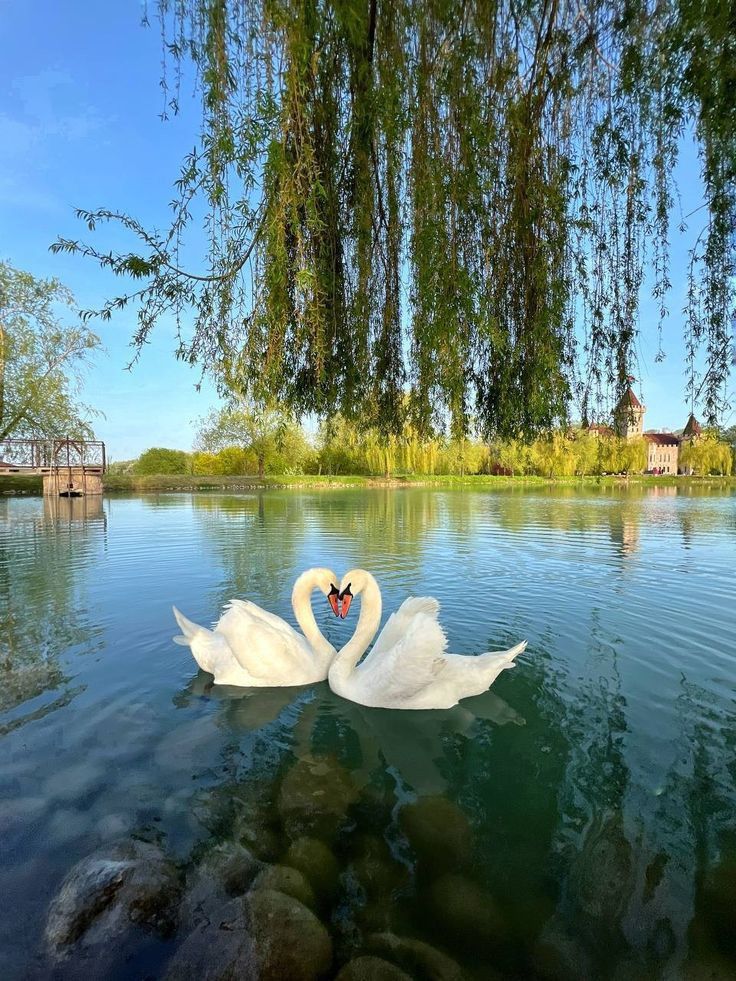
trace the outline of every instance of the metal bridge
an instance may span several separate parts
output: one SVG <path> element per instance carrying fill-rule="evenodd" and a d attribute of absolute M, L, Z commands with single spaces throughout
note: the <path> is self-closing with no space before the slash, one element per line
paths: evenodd
<path fill-rule="evenodd" d="M 0 440 L 0 476 L 39 475 L 44 477 L 44 493 L 66 496 L 78 496 L 90 493 L 102 493 L 101 478 L 106 470 L 105 444 L 100 441 L 66 439 L 10 439 Z"/>

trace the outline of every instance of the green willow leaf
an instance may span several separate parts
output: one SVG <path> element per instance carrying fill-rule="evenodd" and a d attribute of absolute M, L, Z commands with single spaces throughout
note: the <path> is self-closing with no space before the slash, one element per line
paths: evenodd
<path fill-rule="evenodd" d="M 180 326 L 179 356 L 210 371 L 225 391 L 263 406 L 282 403 L 293 413 L 334 413 L 398 434 L 407 420 L 421 434 L 441 425 L 459 439 L 473 423 L 486 437 L 527 438 L 565 422 L 573 408 L 586 419 L 623 393 L 635 364 L 642 284 L 649 268 L 661 324 L 667 315 L 673 176 L 679 148 L 692 132 L 698 145 L 706 204 L 691 217 L 703 226 L 691 259 L 685 324 L 691 398 L 702 402 L 708 423 L 722 413 L 733 352 L 736 201 L 736 7 L 716 0 L 397 0 L 157 0 L 171 77 L 163 79 L 167 100 L 176 107 L 184 64 L 193 64 L 202 101 L 201 143 L 183 161 L 170 229 L 162 236 L 115 212 L 79 213 L 92 231 L 119 220 L 140 242 L 134 253 L 108 253 L 65 239 L 53 248 L 86 254 L 121 276 L 136 276 L 137 344 L 142 345 L 161 316 L 173 314 Z M 201 220 L 210 245 L 197 268 L 183 267 L 186 233 Z M 124 301 L 118 297 L 100 311 L 106 317 Z"/>

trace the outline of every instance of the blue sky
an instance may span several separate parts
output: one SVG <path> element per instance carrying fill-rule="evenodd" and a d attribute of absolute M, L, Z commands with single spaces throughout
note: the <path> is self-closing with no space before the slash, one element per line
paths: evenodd
<path fill-rule="evenodd" d="M 129 0 L 94 4 L 87 0 L 0 0 L 0 185 L 0 257 L 39 276 L 55 275 L 73 290 L 81 307 L 97 307 L 106 296 L 119 294 L 122 284 L 80 257 L 49 254 L 48 247 L 58 237 L 85 238 L 86 229 L 73 216 L 74 207 L 107 207 L 130 212 L 149 226 L 166 226 L 173 182 L 184 154 L 194 146 L 198 105 L 187 88 L 182 92 L 183 115 L 164 123 L 158 119 L 164 105 L 160 87 L 161 42 L 154 20 L 147 30 L 140 26 L 143 4 Z M 105 412 L 96 427 L 112 459 L 127 459 L 153 444 L 190 449 L 196 420 L 219 401 L 209 381 L 197 393 L 200 372 L 175 361 L 172 324 L 162 323 L 131 372 L 125 370 L 133 352 L 129 345 L 135 316 L 132 309 L 117 315 L 111 323 L 94 325 L 106 348 L 85 379 L 84 400 Z M 672 224 L 672 293 L 668 304 L 671 314 L 664 328 L 665 362 L 655 364 L 657 346 L 655 306 L 645 298 L 642 305 L 641 366 L 638 387 L 647 406 L 646 426 L 676 428 L 684 424 L 690 407 L 685 402 L 682 327 L 687 246 L 700 227 L 696 214 L 686 237 L 678 234 L 679 211 Z M 688 147 L 679 169 L 682 214 L 686 214 L 702 204 L 695 153 Z M 96 234 L 97 247 L 114 247 L 118 236 L 111 230 Z"/>

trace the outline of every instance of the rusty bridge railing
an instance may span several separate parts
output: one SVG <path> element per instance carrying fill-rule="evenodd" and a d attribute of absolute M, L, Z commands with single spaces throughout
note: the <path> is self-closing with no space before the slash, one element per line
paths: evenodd
<path fill-rule="evenodd" d="M 106 467 L 105 442 L 95 440 L 59 439 L 10 439 L 0 440 L 0 475 L 36 473 L 40 474 L 55 473 L 62 469 L 80 469 L 92 473 L 105 473 Z"/>

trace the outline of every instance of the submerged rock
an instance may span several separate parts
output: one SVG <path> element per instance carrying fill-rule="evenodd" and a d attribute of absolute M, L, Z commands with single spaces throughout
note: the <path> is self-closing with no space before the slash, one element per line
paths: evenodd
<path fill-rule="evenodd" d="M 363 934 L 402 931 L 409 928 L 409 921 L 407 917 L 407 909 L 388 896 L 383 895 L 367 901 L 364 905 L 355 905 L 352 909 L 352 916 L 355 923 Z"/>
<path fill-rule="evenodd" d="M 288 771 L 282 781 L 278 797 L 278 812 L 287 835 L 293 839 L 306 835 L 331 840 L 345 821 L 347 811 L 357 798 L 357 790 L 348 771 L 331 757 L 314 757 L 299 761 Z"/>
<path fill-rule="evenodd" d="M 332 960 L 332 942 L 326 929 L 309 909 L 294 898 L 271 889 L 258 889 L 250 893 L 247 898 L 253 939 L 255 945 L 259 980 L 269 981 L 315 981 L 329 970 Z"/>
<path fill-rule="evenodd" d="M 169 963 L 165 977 L 166 981 L 241 981 L 256 981 L 258 976 L 256 953 L 253 941 L 250 922 L 244 900 L 240 898 L 232 900 L 212 911 L 211 917 L 200 922 L 178 948 Z"/>
<path fill-rule="evenodd" d="M 571 884 L 582 914 L 591 921 L 589 928 L 591 939 L 598 938 L 605 932 L 611 937 L 615 936 L 633 889 L 636 872 L 632 846 L 626 837 L 621 815 L 613 814 L 591 829 L 587 834 L 576 862 Z"/>
<path fill-rule="evenodd" d="M 369 899 L 381 896 L 388 897 L 393 891 L 406 883 L 407 877 L 406 869 L 394 859 L 385 840 L 373 835 L 362 835 L 357 840 L 357 857 L 352 861 L 355 875 Z"/>
<path fill-rule="evenodd" d="M 430 891 L 430 902 L 432 910 L 443 931 L 460 947 L 468 946 L 477 951 L 485 951 L 505 939 L 506 929 L 503 916 L 493 897 L 477 884 L 463 875 L 448 873 L 434 882 Z"/>
<path fill-rule="evenodd" d="M 241 843 L 259 859 L 265 862 L 276 862 L 284 849 L 282 837 L 275 826 L 276 816 L 268 806 L 258 801 L 238 801 L 238 810 L 232 824 L 232 837 Z"/>
<path fill-rule="evenodd" d="M 395 963 L 411 977 L 420 981 L 462 981 L 465 977 L 461 968 L 453 959 L 425 942 L 412 938 L 401 936 L 388 932 L 374 934 L 368 939 L 367 948 L 378 955 Z"/>
<path fill-rule="evenodd" d="M 472 831 L 466 815 L 453 803 L 446 798 L 437 796 L 422 798 L 402 808 L 399 815 L 400 824 L 416 854 L 422 870 L 433 876 L 461 869 L 469 865 L 472 859 Z"/>
<path fill-rule="evenodd" d="M 250 852 L 237 842 L 226 841 L 207 849 L 200 857 L 198 863 L 188 872 L 185 893 L 179 912 L 180 923 L 187 929 L 192 929 L 199 924 L 210 919 L 215 911 L 231 898 L 245 893 L 262 868 L 262 864 L 253 857 Z"/>
<path fill-rule="evenodd" d="M 231 900 L 214 910 L 209 919 L 198 924 L 179 947 L 169 963 L 166 976 L 167 981 L 316 981 L 329 970 L 332 959 L 332 945 L 328 933 L 312 912 L 294 898 L 270 889 L 255 889 L 246 896 Z"/>
<path fill-rule="evenodd" d="M 272 889 L 294 898 L 313 911 L 316 906 L 316 900 L 314 892 L 310 884 L 304 875 L 296 869 L 285 865 L 273 865 L 263 870 L 257 877 L 253 885 L 253 889 Z"/>
<path fill-rule="evenodd" d="M 336 977 L 336 981 L 411 981 L 411 976 L 386 960 L 373 956 L 362 956 L 352 960 L 342 968 Z"/>
<path fill-rule="evenodd" d="M 329 904 L 335 899 L 339 886 L 340 869 L 336 858 L 327 845 L 318 839 L 303 835 L 292 842 L 282 860 L 287 865 L 300 871 L 308 880 L 317 897 L 322 903 Z"/>
<path fill-rule="evenodd" d="M 176 911 L 181 885 L 179 873 L 173 862 L 155 845 L 133 840 L 100 850 L 76 864 L 66 877 L 58 894 L 50 905 L 44 937 L 47 953 L 54 963 L 79 955 L 96 964 L 98 970 L 125 950 L 125 940 L 141 928 L 165 937 L 172 933 L 176 924 Z"/>

